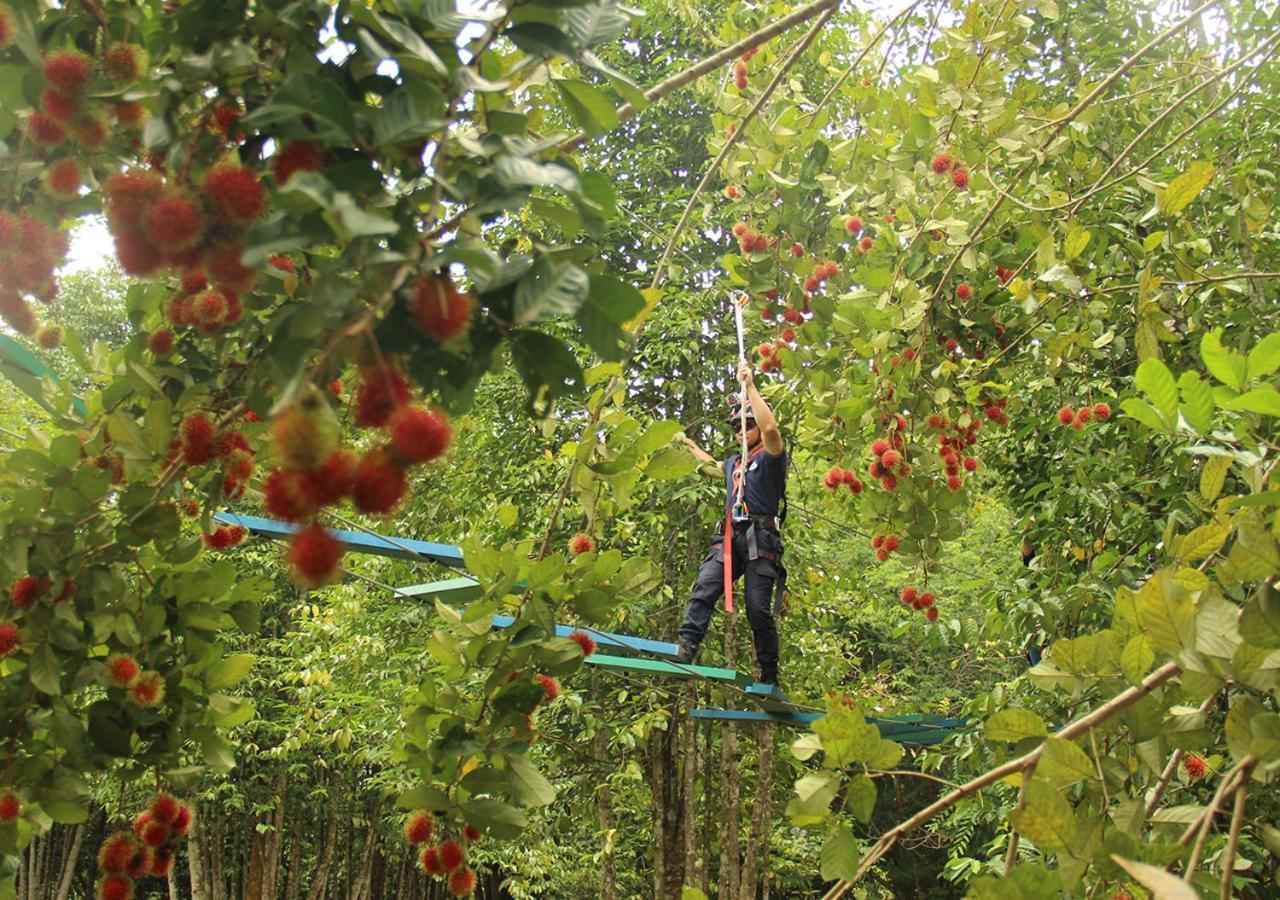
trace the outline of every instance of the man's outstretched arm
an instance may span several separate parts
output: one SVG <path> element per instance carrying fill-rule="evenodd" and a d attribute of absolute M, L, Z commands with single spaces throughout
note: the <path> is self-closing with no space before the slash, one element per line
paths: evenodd
<path fill-rule="evenodd" d="M 682 434 L 681 439 L 692 454 L 702 464 L 699 468 L 700 472 L 708 477 L 715 478 L 723 478 L 724 474 L 719 461 L 704 450 L 694 441 L 686 435 Z"/>
<path fill-rule="evenodd" d="M 762 442 L 767 453 L 772 456 L 780 456 L 784 449 L 783 438 L 775 416 L 755 385 L 750 364 L 744 360 L 738 366 L 738 381 L 746 386 L 748 400 L 757 425 L 760 429 Z"/>

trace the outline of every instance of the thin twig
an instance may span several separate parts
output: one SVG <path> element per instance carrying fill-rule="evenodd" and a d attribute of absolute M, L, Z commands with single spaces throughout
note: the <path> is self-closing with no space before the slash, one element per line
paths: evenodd
<path fill-rule="evenodd" d="M 1232 893 L 1232 884 L 1235 862 L 1246 806 L 1249 778 L 1242 778 L 1235 791 L 1235 800 L 1227 847 L 1225 857 L 1222 862 L 1223 869 L 1220 890 L 1220 900 L 1230 900 Z"/>

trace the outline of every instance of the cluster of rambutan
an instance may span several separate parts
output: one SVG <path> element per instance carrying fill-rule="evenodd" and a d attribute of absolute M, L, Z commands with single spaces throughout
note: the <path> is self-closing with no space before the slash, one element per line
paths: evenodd
<path fill-rule="evenodd" d="M 48 575 L 34 576 L 29 574 L 20 577 L 11 584 L 9 593 L 13 606 L 25 610 L 31 608 L 36 601 L 47 595 L 53 595 L 54 581 Z M 53 599 L 55 603 L 71 599 L 75 594 L 75 583 L 70 579 L 64 579 Z"/>
<path fill-rule="evenodd" d="M 247 535 L 245 527 L 238 525 L 220 526 L 202 536 L 204 546 L 212 550 L 224 550 L 232 548 L 242 543 Z"/>
<path fill-rule="evenodd" d="M 734 85 L 739 90 L 745 90 L 748 85 L 748 68 L 747 63 L 758 50 L 758 48 L 753 48 L 740 55 L 738 60 L 734 64 L 732 69 Z"/>
<path fill-rule="evenodd" d="M 874 245 L 874 239 L 869 235 L 864 235 L 859 241 L 857 245 L 857 250 L 860 255 L 869 252 Z"/>
<path fill-rule="evenodd" d="M 21 639 L 18 627 L 12 622 L 5 620 L 0 620 L 0 658 L 6 657 L 16 652 L 20 647 Z"/>
<path fill-rule="evenodd" d="M 997 265 L 994 270 L 995 274 L 1001 285 L 1005 285 L 1014 276 L 1014 270 L 1006 268 Z"/>
<path fill-rule="evenodd" d="M 852 470 L 839 467 L 832 467 L 823 479 L 823 486 L 830 490 L 835 490 L 842 485 L 846 485 L 852 494 L 856 495 L 862 492 L 864 485 Z"/>
<path fill-rule="evenodd" d="M 1103 401 L 1091 406 L 1083 406 L 1078 409 L 1074 409 L 1069 405 L 1062 406 L 1058 413 L 1058 419 L 1061 424 L 1070 426 L 1077 431 L 1081 430 L 1094 419 L 1105 421 L 1111 416 L 1111 406 Z"/>
<path fill-rule="evenodd" d="M 915 587 L 908 586 L 901 591 L 901 602 L 917 611 L 923 611 L 928 621 L 933 623 L 938 617 L 938 608 L 934 605 L 935 597 L 933 593 L 926 591 L 922 593 L 917 591 Z"/>
<path fill-rule="evenodd" d="M 254 471 L 256 452 L 245 435 L 237 429 L 225 429 L 219 433 L 209 415 L 203 412 L 196 412 L 185 417 L 180 427 L 179 435 L 170 442 L 168 453 L 164 461 L 165 465 L 171 465 L 179 459 L 189 467 L 203 466 L 215 459 L 223 463 L 223 494 L 234 500 L 242 496 Z"/>
<path fill-rule="evenodd" d="M 839 265 L 833 261 L 827 261 L 816 264 L 810 275 L 804 279 L 803 288 L 806 294 L 812 295 L 820 289 L 825 281 L 839 273 Z"/>
<path fill-rule="evenodd" d="M 574 630 L 569 636 L 571 640 L 578 644 L 582 651 L 584 658 L 589 657 L 594 654 L 597 648 L 597 644 L 594 638 L 584 631 L 578 630 Z"/>
<path fill-rule="evenodd" d="M 102 183 L 109 230 L 113 233 L 119 265 L 130 275 L 147 275 L 166 268 L 182 273 L 185 302 L 171 299 L 165 313 L 174 324 L 194 325 L 211 333 L 239 318 L 239 294 L 253 288 L 257 275 L 241 263 L 243 233 L 266 211 L 266 192 L 256 173 L 229 160 L 216 163 L 204 172 L 197 186 L 168 181 L 157 172 L 139 169 L 116 171 Z"/>
<path fill-rule="evenodd" d="M 913 361 L 917 355 L 917 351 L 913 348 L 907 346 L 902 352 L 891 357 L 890 362 L 890 367 L 897 367 L 905 361 L 908 362 Z"/>
<path fill-rule="evenodd" d="M 900 434 L 896 431 L 887 439 L 876 439 L 869 449 L 874 458 L 867 471 L 870 477 L 879 481 L 882 488 L 888 491 L 896 490 L 899 478 L 905 478 L 911 476 L 912 468 L 903 455 L 905 444 Z"/>
<path fill-rule="evenodd" d="M 165 683 L 160 673 L 152 670 L 144 670 L 132 655 L 125 653 L 115 653 L 108 657 L 104 664 L 103 675 L 107 685 L 125 690 L 130 701 L 139 707 L 146 708 L 157 705 L 163 698 L 165 693 Z"/>
<path fill-rule="evenodd" d="M 596 548 L 594 539 L 589 535 L 583 532 L 577 532 L 570 540 L 568 546 L 569 551 L 572 556 L 576 557 L 586 553 L 593 552 Z"/>
<path fill-rule="evenodd" d="M 132 832 L 120 830 L 107 837 L 99 850 L 98 867 L 102 874 L 97 895 L 102 900 L 132 900 L 134 880 L 148 876 L 167 877 L 172 869 L 178 848 L 177 843 L 187 836 L 192 822 L 192 815 L 190 807 L 168 794 L 161 793 L 154 796 L 146 809 L 134 820 Z"/>
<path fill-rule="evenodd" d="M 461 337 L 469 330 L 473 314 L 479 303 L 472 294 L 457 287 L 446 272 L 429 272 L 419 276 L 415 283 L 409 309 L 411 317 L 419 329 L 428 336 L 442 342 Z"/>
<path fill-rule="evenodd" d="M 419 865 L 427 876 L 448 878 L 448 890 L 454 897 L 467 897 L 474 892 L 476 884 L 476 874 L 467 864 L 466 846 L 454 838 L 446 838 L 437 845 L 423 846 L 430 844 L 435 834 L 435 824 L 429 812 L 421 811 L 414 813 L 406 820 L 403 831 L 406 842 L 412 847 L 422 847 L 419 857 Z M 463 838 L 467 846 L 481 840 L 481 833 L 469 823 L 462 828 Z"/>
<path fill-rule="evenodd" d="M 775 239 L 766 236 L 755 232 L 744 222 L 739 222 L 732 227 L 731 232 L 738 241 L 741 252 L 746 253 L 764 252 L 775 243 Z"/>
<path fill-rule="evenodd" d="M 13 822 L 22 814 L 22 799 L 12 788 L 0 787 L 0 824 L 7 824 Z"/>
<path fill-rule="evenodd" d="M 243 306 L 239 291 L 226 285 L 210 288 L 205 272 L 198 269 L 190 269 L 182 274 L 180 289 L 168 298 L 163 309 L 166 320 L 176 327 L 193 328 L 207 335 L 215 335 L 224 328 L 239 321 L 243 313 Z M 167 355 L 172 349 L 174 336 L 168 328 L 152 333 L 148 346 L 156 356 Z"/>
<path fill-rule="evenodd" d="M 33 296 L 48 305 L 57 297 L 56 269 L 64 260 L 68 250 L 68 242 L 64 235 L 27 214 L 16 215 L 0 211 L 0 317 L 19 333 L 28 336 L 36 336 L 40 331 L 35 314 L 27 299 Z M 48 336 L 41 335 L 41 345 L 48 343 Z M 50 331 L 60 339 L 61 331 Z"/>
<path fill-rule="evenodd" d="M 734 185 L 731 184 L 726 187 L 724 192 L 727 199 L 732 200 L 736 200 L 742 195 L 738 188 Z"/>
<path fill-rule="evenodd" d="M 972 417 L 968 425 L 962 427 L 958 421 L 953 423 L 944 416 L 929 416 L 928 424 L 937 430 L 945 432 L 951 430 L 951 434 L 943 433 L 938 435 L 939 455 L 944 466 L 948 489 L 959 490 L 963 488 L 964 482 L 961 472 L 973 473 L 979 469 L 979 462 L 976 457 L 964 455 L 963 449 L 976 443 L 981 424 L 980 420 Z"/>
<path fill-rule="evenodd" d="M 894 534 L 877 534 L 872 538 L 871 543 L 878 561 L 883 562 L 887 561 L 890 555 L 898 549 L 900 545 L 900 539 Z"/>
<path fill-rule="evenodd" d="M 777 348 L 773 345 L 769 343 L 763 343 L 758 346 L 757 351 L 759 359 L 759 367 L 761 371 L 766 373 L 774 371 L 781 368 L 781 362 L 777 355 Z"/>
<path fill-rule="evenodd" d="M 139 128 L 148 116 L 145 107 L 135 102 L 90 102 L 90 91 L 95 75 L 95 61 L 77 49 L 63 49 L 46 53 L 43 60 L 43 73 L 47 87 L 41 98 L 39 110 L 32 112 L 28 120 L 28 138 L 41 150 L 51 150 L 70 138 L 84 149 L 93 150 L 102 146 L 111 135 L 105 112 L 110 112 L 118 124 L 128 128 Z M 101 73 L 117 88 L 132 84 L 142 73 L 146 65 L 146 53 L 139 45 L 117 43 L 107 46 L 100 59 Z M 75 196 L 80 186 L 80 175 L 73 160 L 61 159 L 52 163 L 46 171 L 45 181 L 51 192 L 60 197 Z"/>
<path fill-rule="evenodd" d="M 860 217 L 856 216 L 849 216 L 845 221 L 844 226 L 846 231 L 852 235 L 858 235 L 863 229 L 864 225 Z"/>
<path fill-rule="evenodd" d="M 984 414 L 988 420 L 995 423 L 1003 426 L 1008 425 L 1010 420 L 1006 411 L 1007 405 L 1007 398 L 999 398 L 997 399 L 988 399 L 984 404 Z"/>
<path fill-rule="evenodd" d="M 969 183 L 969 173 L 963 163 L 954 159 L 947 152 L 940 152 L 934 156 L 931 162 L 931 167 L 934 173 L 942 175 L 950 172 L 952 183 L 957 189 L 966 189 Z"/>

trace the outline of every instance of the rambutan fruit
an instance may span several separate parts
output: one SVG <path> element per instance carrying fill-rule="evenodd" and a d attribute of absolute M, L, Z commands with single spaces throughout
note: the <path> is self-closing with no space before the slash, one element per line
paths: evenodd
<path fill-rule="evenodd" d="M 198 412 L 187 416 L 181 425 L 182 453 L 184 461 L 189 465 L 202 465 L 211 458 L 214 435 L 213 425 L 206 413 Z"/>
<path fill-rule="evenodd" d="M 933 606 L 936 597 L 930 592 L 925 592 L 919 596 L 919 603 L 922 608 L 925 608 Z"/>
<path fill-rule="evenodd" d="M 1062 406 L 1058 412 L 1057 416 L 1059 421 L 1063 424 L 1071 424 L 1075 416 L 1075 410 L 1069 406 Z"/>
<path fill-rule="evenodd" d="M 390 513 L 399 505 L 407 490 L 407 479 L 404 471 L 396 461 L 387 447 L 380 446 L 371 449 L 362 456 L 356 468 L 351 493 L 353 503 L 357 510 L 368 515 L 382 515 Z"/>
<path fill-rule="evenodd" d="M 193 817 L 191 809 L 187 804 L 180 802 L 170 825 L 171 832 L 175 838 L 182 838 L 186 836 L 190 828 Z"/>
<path fill-rule="evenodd" d="M 204 534 L 202 538 L 204 545 L 211 550 L 223 550 L 231 547 L 231 536 L 225 527 L 218 527 L 212 532 Z"/>
<path fill-rule="evenodd" d="M 65 95 L 72 96 L 81 93 L 92 78 L 92 62 L 88 56 L 76 49 L 65 49 L 44 54 L 43 71 L 46 80 L 53 89 Z"/>
<path fill-rule="evenodd" d="M 166 825 L 171 825 L 177 816 L 181 804 L 175 797 L 166 793 L 156 793 L 148 804 L 148 809 L 153 819 Z"/>
<path fill-rule="evenodd" d="M 1073 424 L 1077 424 L 1081 426 L 1090 422 L 1093 418 L 1093 408 L 1089 406 L 1084 406 L 1077 410 Z"/>
<path fill-rule="evenodd" d="M 243 246 L 238 241 L 214 246 L 206 251 L 203 258 L 205 270 L 211 279 L 221 287 L 227 287 L 237 291 L 250 291 L 256 282 L 257 273 L 242 264 Z"/>
<path fill-rule="evenodd" d="M 1194 780 L 1203 777 L 1207 771 L 1207 767 L 1202 757 L 1194 753 L 1188 753 L 1183 757 L 1182 764 L 1184 771 L 1188 777 Z"/>
<path fill-rule="evenodd" d="M 123 225 L 135 225 L 140 224 L 151 203 L 161 192 L 164 183 L 157 174 L 143 170 L 124 170 L 111 174 L 103 183 L 103 192 L 109 223 L 114 230 Z"/>
<path fill-rule="evenodd" d="M 148 336 L 147 345 L 149 351 L 156 356 L 166 356 L 174 349 L 174 332 L 166 327 L 155 331 Z"/>
<path fill-rule="evenodd" d="M 798 258 L 803 257 L 805 250 L 802 244 L 796 242 L 791 246 L 789 251 L 791 256 Z"/>
<path fill-rule="evenodd" d="M 155 706 L 162 700 L 165 694 L 166 685 L 161 675 L 154 671 L 146 671 L 139 674 L 129 688 L 129 699 L 137 705 L 144 708 Z"/>
<path fill-rule="evenodd" d="M 595 542 L 591 536 L 581 532 L 579 532 L 572 537 L 569 542 L 569 552 L 575 557 L 595 550 Z"/>
<path fill-rule="evenodd" d="M 820 281 L 816 276 L 810 275 L 803 280 L 803 290 L 808 294 L 812 294 L 817 292 L 820 286 Z"/>
<path fill-rule="evenodd" d="M 828 489 L 836 489 L 842 482 L 842 470 L 838 468 L 832 468 L 826 475 L 823 481 L 824 486 Z"/>
<path fill-rule="evenodd" d="M 145 877 L 149 872 L 153 853 L 152 849 L 144 844 L 140 843 L 135 847 L 135 851 L 128 864 L 125 875 L 135 879 Z"/>
<path fill-rule="evenodd" d="M 61 123 L 66 123 L 75 116 L 79 108 L 79 103 L 77 98 L 61 94 L 51 89 L 44 92 L 41 97 L 40 110 L 43 114 Z"/>
<path fill-rule="evenodd" d="M 892 553 L 898 550 L 900 546 L 900 539 L 895 535 L 891 534 L 891 535 L 886 536 L 884 544 L 885 549 Z"/>
<path fill-rule="evenodd" d="M 140 838 L 143 831 L 151 819 L 151 813 L 145 810 L 135 817 L 133 824 L 133 830 L 135 837 Z"/>
<path fill-rule="evenodd" d="M 901 460 L 901 455 L 897 450 L 891 449 L 887 449 L 880 455 L 880 462 L 883 467 L 891 469 L 898 465 Z"/>
<path fill-rule="evenodd" d="M 314 495 L 310 478 L 307 473 L 286 469 L 277 469 L 268 476 L 263 486 L 264 499 L 263 504 L 265 510 L 275 518 L 290 522 L 297 522 L 305 519 L 314 513 L 319 505 Z"/>
<path fill-rule="evenodd" d="M 880 476 L 880 482 L 882 487 L 887 491 L 895 491 L 898 485 L 898 480 L 897 476 L 891 473 L 887 473 Z"/>
<path fill-rule="evenodd" d="M 963 482 L 959 475 L 954 474 L 947 477 L 947 487 L 953 491 L 962 489 Z"/>
<path fill-rule="evenodd" d="M 102 59 L 104 72 L 110 80 L 118 84 L 127 85 L 137 80 L 147 66 L 147 54 L 143 48 L 135 44 L 116 43 L 110 46 L 104 54 Z"/>
<path fill-rule="evenodd" d="M 186 249 L 197 243 L 203 231 L 203 226 L 199 212 L 186 194 L 180 191 L 170 191 L 153 200 L 143 218 L 143 227 L 151 243 L 165 253 L 172 254 Z"/>
<path fill-rule="evenodd" d="M 956 289 L 956 294 L 959 299 L 966 300 L 972 296 L 972 287 L 967 283 L 961 283 Z"/>
<path fill-rule="evenodd" d="M 1105 402 L 1097 403 L 1093 408 L 1093 412 L 1096 417 L 1101 420 L 1105 420 L 1109 418 L 1111 414 L 1111 407 Z"/>
<path fill-rule="evenodd" d="M 198 294 L 208 288 L 208 281 L 203 271 L 197 268 L 192 268 L 183 272 L 181 276 L 180 286 L 182 291 L 187 294 Z"/>
<path fill-rule="evenodd" d="M 47 168 L 43 176 L 45 184 L 50 193 L 59 198 L 68 199 L 77 196 L 82 183 L 79 169 L 75 161 L 69 158 L 65 158 L 56 161 Z"/>
<path fill-rule="evenodd" d="M 545 702 L 552 702 L 559 696 L 560 690 L 560 684 L 558 680 L 553 677 L 543 674 L 539 674 L 534 677 L 544 690 L 545 696 Z"/>
<path fill-rule="evenodd" d="M 11 789 L 0 789 L 0 825 L 15 821 L 21 813 L 22 805 L 20 797 Z"/>
<path fill-rule="evenodd" d="M 939 174 L 943 174 L 951 170 L 954 162 L 951 156 L 943 151 L 934 156 L 931 162 L 931 167 L 934 173 Z"/>
<path fill-rule="evenodd" d="M 979 462 L 977 458 L 973 457 L 966 457 L 963 461 L 963 466 L 965 470 L 971 473 L 976 471 L 979 467 Z"/>
<path fill-rule="evenodd" d="M 789 344 L 795 342 L 796 336 L 796 332 L 790 328 L 784 328 L 780 334 L 780 337 L 782 341 Z"/>
<path fill-rule="evenodd" d="M 52 117 L 40 112 L 33 112 L 28 119 L 28 135 L 35 144 L 45 147 L 50 147 L 61 143 L 66 137 L 66 131 L 62 123 Z"/>
<path fill-rule="evenodd" d="M 455 897 L 467 897 L 473 895 L 477 882 L 476 872 L 467 867 L 462 867 L 452 872 L 448 882 L 450 893 Z"/>
<path fill-rule="evenodd" d="M 881 562 L 887 561 L 890 555 L 888 550 L 882 547 L 876 551 L 875 555 L 877 560 Z"/>
<path fill-rule="evenodd" d="M 14 605 L 21 609 L 29 609 L 43 592 L 43 587 L 41 581 L 32 575 L 24 575 L 14 581 L 10 588 L 10 597 Z"/>
<path fill-rule="evenodd" d="M 743 237 L 749 229 L 745 222 L 737 222 L 730 230 L 734 237 L 739 238 Z"/>
<path fill-rule="evenodd" d="M 116 873 L 105 876 L 99 884 L 97 894 L 98 900 L 132 900 L 134 895 L 132 881 L 124 875 Z"/>
<path fill-rule="evenodd" d="M 871 546 L 876 549 L 878 549 L 882 547 L 885 541 L 885 535 L 875 535 L 871 541 Z"/>
<path fill-rule="evenodd" d="M 871 446 L 871 452 L 873 456 L 881 457 L 889 448 L 888 443 L 882 439 L 876 439 Z"/>
<path fill-rule="evenodd" d="M 0 621 L 0 658 L 7 657 L 16 651 L 20 645 L 20 634 L 18 628 L 12 622 Z"/>
<path fill-rule="evenodd" d="M 959 348 L 959 342 L 954 338 L 948 338 L 943 345 L 948 353 L 955 353 Z"/>
<path fill-rule="evenodd" d="M 443 871 L 441 865 L 437 848 L 433 847 L 428 847 L 423 850 L 418 863 L 426 875 L 431 876 L 435 876 L 439 874 Z"/>
<path fill-rule="evenodd" d="M 905 604 L 913 604 L 918 598 L 918 591 L 913 587 L 905 587 L 901 593 L 901 602 Z"/>
<path fill-rule="evenodd" d="M 846 231 L 850 234 L 858 234 L 863 229 L 863 223 L 861 219 L 855 215 L 846 219 L 845 224 Z"/>
<path fill-rule="evenodd" d="M 321 525 L 314 523 L 295 534 L 291 540 L 287 556 L 294 580 L 308 587 L 319 587 L 337 580 L 340 575 L 344 551 L 340 543 Z"/>
<path fill-rule="evenodd" d="M 237 450 L 227 456 L 225 471 L 227 476 L 237 481 L 246 481 L 251 477 L 254 470 L 254 460 L 252 455 L 243 451 Z"/>
<path fill-rule="evenodd" d="M 275 453 L 286 467 L 306 471 L 317 468 L 337 445 L 340 434 L 340 422 L 319 391 L 312 385 L 299 401 L 274 418 L 271 428 L 272 442 Z"/>
<path fill-rule="evenodd" d="M 424 844 L 431 840 L 434 832 L 434 824 L 430 815 L 424 811 L 419 811 L 409 816 L 404 825 L 403 831 L 405 839 L 409 844 L 414 845 Z"/>
<path fill-rule="evenodd" d="M 864 488 L 863 482 L 855 476 L 846 482 L 851 493 L 856 495 L 861 493 Z"/>
<path fill-rule="evenodd" d="M 125 127 L 137 127 L 142 125 L 148 117 L 147 107 L 138 102 L 112 104 L 111 110 L 117 122 Z"/>
<path fill-rule="evenodd" d="M 401 406 L 391 417 L 387 427 L 392 444 L 400 458 L 410 465 L 437 460 L 448 448 L 452 435 L 449 423 L 444 414 L 428 409 L 406 405 Z"/>
<path fill-rule="evenodd" d="M 17 32 L 17 24 L 12 12 L 6 4 L 0 2 L 0 50 L 8 49 L 15 41 Z"/>
<path fill-rule="evenodd" d="M 136 847 L 134 836 L 127 831 L 117 831 L 112 834 L 104 841 L 99 850 L 98 859 L 98 866 L 101 871 L 107 873 L 123 873 L 126 869 Z"/>
<path fill-rule="evenodd" d="M 134 231 L 118 230 L 114 236 L 117 260 L 122 270 L 127 274 L 138 276 L 149 275 L 161 267 L 164 262 L 163 254 L 143 235 Z"/>
<path fill-rule="evenodd" d="M 160 847 L 168 841 L 170 836 L 168 824 L 157 820 L 153 815 L 143 828 L 140 837 L 142 841 L 147 847 L 154 848 Z"/>
<path fill-rule="evenodd" d="M 449 838 L 441 843 L 438 848 L 439 860 L 443 871 L 450 872 L 465 864 L 466 860 L 465 852 L 461 846 L 456 840 Z"/>
<path fill-rule="evenodd" d="M 90 115 L 79 118 L 72 123 L 70 131 L 75 140 L 84 147 L 92 149 L 102 146 L 109 137 L 109 131 L 107 123 L 104 118 L 96 115 Z"/>
<path fill-rule="evenodd" d="M 133 684 L 142 670 L 133 656 L 125 653 L 117 653 L 108 657 L 105 666 L 106 677 L 109 683 L 116 687 L 126 688 Z"/>
<path fill-rule="evenodd" d="M 307 475 L 310 496 L 318 506 L 327 506 L 337 503 L 350 494 L 354 485 L 355 475 L 359 461 L 355 454 L 345 448 L 337 447 L 323 461 L 320 466 Z"/>
<path fill-rule="evenodd" d="M 858 247 L 860 252 L 865 253 L 871 250 L 874 244 L 873 239 L 867 235 L 859 241 Z"/>
<path fill-rule="evenodd" d="M 211 112 L 210 130 L 222 134 L 228 134 L 230 130 L 242 115 L 242 111 L 237 105 L 220 105 Z"/>
<path fill-rule="evenodd" d="M 175 856 L 173 848 L 168 846 L 163 846 L 155 849 L 151 855 L 148 872 L 151 876 L 163 878 L 168 876 L 173 867 Z"/>
<path fill-rule="evenodd" d="M 243 227 L 252 224 L 265 210 L 265 191 L 256 174 L 247 168 L 226 163 L 220 163 L 207 171 L 201 185 L 201 191 L 219 215 L 232 224 Z"/>
<path fill-rule="evenodd" d="M 584 657 L 589 657 L 597 650 L 597 644 L 593 637 L 581 630 L 576 630 L 571 633 L 569 637 L 578 644 L 582 651 Z"/>
<path fill-rule="evenodd" d="M 958 189 L 964 189 L 968 187 L 969 183 L 969 172 L 957 163 L 952 172 L 952 183 Z"/>
<path fill-rule="evenodd" d="M 929 607 L 925 613 L 927 621 L 931 623 L 936 621 L 939 615 L 937 607 Z"/>
<path fill-rule="evenodd" d="M 320 171 L 322 164 L 321 150 L 314 144 L 302 141 L 293 140 L 285 143 L 281 150 L 272 159 L 270 165 L 277 184 L 284 186 L 293 174 L 300 171 Z"/>
<path fill-rule="evenodd" d="M 207 333 L 215 332 L 223 325 L 227 318 L 229 308 L 227 295 L 221 290 L 214 288 L 194 296 L 191 301 L 191 315 L 192 323 Z"/>
<path fill-rule="evenodd" d="M 408 382 L 393 363 L 383 367 L 369 366 L 362 369 L 356 394 L 355 411 L 355 422 L 362 427 L 383 427 L 398 407 L 408 402 L 410 394 Z"/>
<path fill-rule="evenodd" d="M 446 341 L 459 337 L 467 332 L 476 303 L 469 293 L 458 290 L 445 274 L 425 273 L 418 278 L 410 304 L 410 313 L 416 325 L 426 334 L 440 341 Z"/>
<path fill-rule="evenodd" d="M 463 828 L 463 835 L 468 842 L 473 843 L 478 842 L 482 837 L 482 833 L 475 827 L 469 823 L 466 823 Z"/>

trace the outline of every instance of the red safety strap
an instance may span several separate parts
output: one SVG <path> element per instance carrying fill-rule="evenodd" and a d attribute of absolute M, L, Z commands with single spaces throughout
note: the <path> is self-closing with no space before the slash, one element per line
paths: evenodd
<path fill-rule="evenodd" d="M 734 506 L 732 503 L 727 513 L 723 535 L 724 602 L 726 614 L 734 614 L 733 593 L 732 551 L 733 529 L 733 514 Z M 742 459 L 740 455 L 730 476 L 735 497 L 742 496 L 742 502 L 745 507 L 745 484 L 740 495 L 737 482 L 740 473 L 745 483 L 745 471 L 742 468 Z M 748 459 L 753 459 L 764 449 L 763 444 L 749 454 Z"/>

